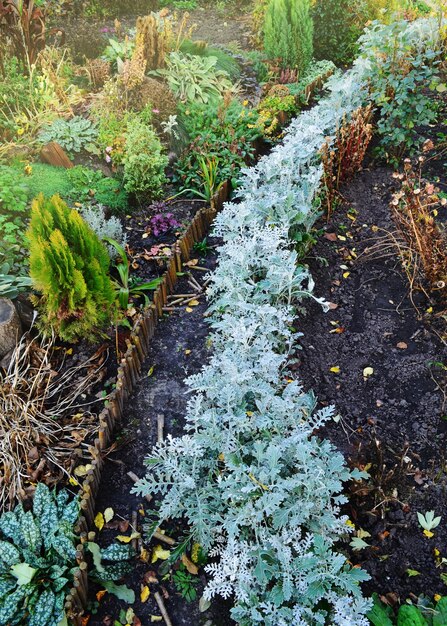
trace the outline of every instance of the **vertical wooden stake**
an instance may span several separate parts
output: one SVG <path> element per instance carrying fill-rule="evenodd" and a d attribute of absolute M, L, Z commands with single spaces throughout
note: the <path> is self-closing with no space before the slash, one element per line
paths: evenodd
<path fill-rule="evenodd" d="M 165 422 L 163 414 L 158 414 L 157 417 L 157 441 L 161 443 L 164 439 L 164 426 Z"/>

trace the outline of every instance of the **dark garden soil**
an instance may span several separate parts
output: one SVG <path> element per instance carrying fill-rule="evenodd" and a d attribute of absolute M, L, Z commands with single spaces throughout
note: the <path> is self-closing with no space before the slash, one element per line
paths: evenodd
<path fill-rule="evenodd" d="M 250 49 L 250 15 L 243 9 L 228 15 L 211 7 L 209 8 L 202 8 L 189 12 L 190 17 L 189 24 L 196 25 L 193 34 L 193 39 L 207 42 L 211 45 L 227 46 L 235 44 L 239 49 Z M 75 60 L 79 62 L 83 61 L 85 57 L 94 58 L 101 55 L 107 43 L 107 37 L 115 37 L 115 19 L 103 20 L 95 18 L 65 18 L 59 26 L 63 27 L 66 39 L 66 43 L 71 49 Z M 123 31 L 135 28 L 136 16 L 127 16 L 119 20 Z"/>
<path fill-rule="evenodd" d="M 389 598 L 403 601 L 411 594 L 445 594 L 445 586 L 440 576 L 446 569 L 435 565 L 446 553 L 447 528 L 446 469 L 447 423 L 442 419 L 446 414 L 445 398 L 446 372 L 432 363 L 446 361 L 447 349 L 436 333 L 429 302 L 421 294 L 413 293 L 413 299 L 419 308 L 419 315 L 410 300 L 408 284 L 396 254 L 384 255 L 383 238 L 394 228 L 389 207 L 394 182 L 391 169 L 375 167 L 361 172 L 342 192 L 345 200 L 335 211 L 313 251 L 310 266 L 318 294 L 334 304 L 326 315 L 315 303 L 307 305 L 307 315 L 298 319 L 297 329 L 304 334 L 298 354 L 300 375 L 306 387 L 314 390 L 321 404 L 334 404 L 341 417 L 341 422 L 328 425 L 322 434 L 332 440 L 353 466 L 367 467 L 371 479 L 352 485 L 345 511 L 356 526 L 371 535 L 363 538 L 371 547 L 350 554 L 351 561 L 362 565 L 371 574 L 371 581 L 365 584 L 366 593 L 394 594 Z M 432 510 L 443 518 L 432 539 L 425 537 L 417 521 L 417 512 L 425 513 Z M 410 576 L 408 570 L 419 572 Z"/>
<path fill-rule="evenodd" d="M 102 512 L 111 506 L 115 513 L 114 521 L 126 520 L 131 521 L 133 511 L 138 511 L 139 524 L 144 522 L 143 509 L 147 514 L 152 507 L 148 502 L 130 493 L 132 481 L 127 474 L 130 470 L 142 478 L 147 471 L 143 461 L 157 441 L 157 416 L 162 413 L 165 422 L 164 437 L 182 435 L 187 401 L 187 388 L 184 382 L 186 377 L 199 371 L 208 358 L 207 338 L 209 329 L 205 316 L 206 304 L 203 295 L 198 306 L 182 307 L 177 309 L 160 322 L 151 344 L 151 349 L 136 390 L 128 401 L 123 427 L 107 457 L 99 496 L 97 500 L 97 511 Z M 156 572 L 162 561 L 151 564 L 151 557 L 147 563 L 139 560 L 125 583 L 135 591 L 137 599 L 132 608 L 143 625 L 149 624 L 152 615 L 159 616 L 160 612 L 154 599 L 154 592 L 160 589 L 165 598 L 165 604 L 174 626 L 185 624 L 202 625 L 211 619 L 213 626 L 226 626 L 233 623 L 228 616 L 229 608 L 221 603 L 215 604 L 205 613 L 200 613 L 198 604 L 204 585 L 204 579 L 200 575 L 197 601 L 189 603 L 179 596 L 170 580 L 162 580 L 163 576 Z M 101 600 L 97 614 L 92 616 L 88 626 L 96 626 L 112 623 L 108 618 L 118 619 L 120 610 L 129 608 L 107 593 Z M 153 571 L 160 584 L 150 584 L 151 594 L 145 603 L 140 602 L 140 587 L 144 582 L 144 576 Z M 99 535 L 99 541 L 103 546 L 114 542 L 119 530 L 105 527 Z M 169 535 L 178 540 L 184 536 L 185 528 L 174 526 L 165 529 Z M 214 268 L 216 256 L 214 252 L 199 261 L 201 267 Z M 191 293 L 187 275 L 178 284 L 177 293 Z M 191 269 L 194 278 L 202 284 L 205 279 L 205 272 Z M 160 542 L 153 540 L 147 548 L 153 548 Z M 215 240 L 209 239 L 211 245 L 215 244 Z"/>
<path fill-rule="evenodd" d="M 204 206 L 204 202 L 200 200 L 180 199 L 165 203 L 162 210 L 163 214 L 171 214 L 178 225 L 155 237 L 150 219 L 160 211 L 156 209 L 152 210 L 149 205 L 132 211 L 131 215 L 126 216 L 124 224 L 127 237 L 127 250 L 132 263 L 132 274 L 145 281 L 161 276 L 164 272 L 171 253 L 170 249 L 187 228 L 197 212 Z"/>

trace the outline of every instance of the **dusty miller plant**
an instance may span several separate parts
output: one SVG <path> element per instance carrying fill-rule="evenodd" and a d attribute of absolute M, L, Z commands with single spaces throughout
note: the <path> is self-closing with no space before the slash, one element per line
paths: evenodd
<path fill-rule="evenodd" d="M 333 414 L 332 407 L 316 411 L 314 394 L 306 392 L 287 370 L 288 358 L 299 334 L 290 330 L 303 298 L 312 297 L 313 283 L 307 269 L 299 266 L 288 235 L 294 228 L 311 229 L 319 214 L 316 200 L 323 174 L 318 152 L 325 141 L 333 141 L 339 125 L 368 100 L 371 60 L 364 54 L 344 76 L 337 75 L 328 82 L 329 95 L 292 122 L 283 141 L 253 167 L 244 171 L 239 185 L 239 203 L 227 203 L 216 221 L 216 233 L 224 239 L 209 291 L 214 354 L 206 366 L 188 381 L 192 395 L 188 405 L 185 433 L 182 438 L 169 438 L 155 447 L 147 461 L 151 471 L 134 489 L 140 495 L 161 494 L 157 521 L 182 517 L 191 528 L 191 534 L 217 559 L 206 568 L 210 578 L 204 593 L 207 599 L 217 595 L 234 598 L 232 616 L 240 626 L 366 626 L 371 603 L 363 598 L 358 583 L 367 577 L 364 571 L 350 567 L 335 545 L 347 531 L 346 520 L 340 513 L 343 484 L 360 473 L 347 470 L 342 456 L 326 441 L 320 440 L 315 433 Z"/>

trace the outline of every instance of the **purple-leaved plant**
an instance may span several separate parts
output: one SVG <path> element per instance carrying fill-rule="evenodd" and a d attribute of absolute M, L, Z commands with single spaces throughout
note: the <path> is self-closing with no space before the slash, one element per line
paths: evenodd
<path fill-rule="evenodd" d="M 150 226 L 153 234 L 156 238 L 166 233 L 180 225 L 171 212 L 166 212 L 167 206 L 165 202 L 154 202 L 150 208 L 154 214 L 150 220 Z"/>

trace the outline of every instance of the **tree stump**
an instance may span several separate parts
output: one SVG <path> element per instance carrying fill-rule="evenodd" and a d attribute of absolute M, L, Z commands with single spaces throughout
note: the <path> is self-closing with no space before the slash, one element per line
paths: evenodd
<path fill-rule="evenodd" d="M 50 142 L 41 149 L 40 157 L 43 162 L 56 167 L 61 167 L 67 169 L 75 167 L 63 149 L 58 143 L 54 142 Z"/>
<path fill-rule="evenodd" d="M 12 301 L 6 298 L 0 298 L 0 358 L 4 357 L 9 352 L 15 348 L 22 334 L 21 322 L 18 314 Z"/>

